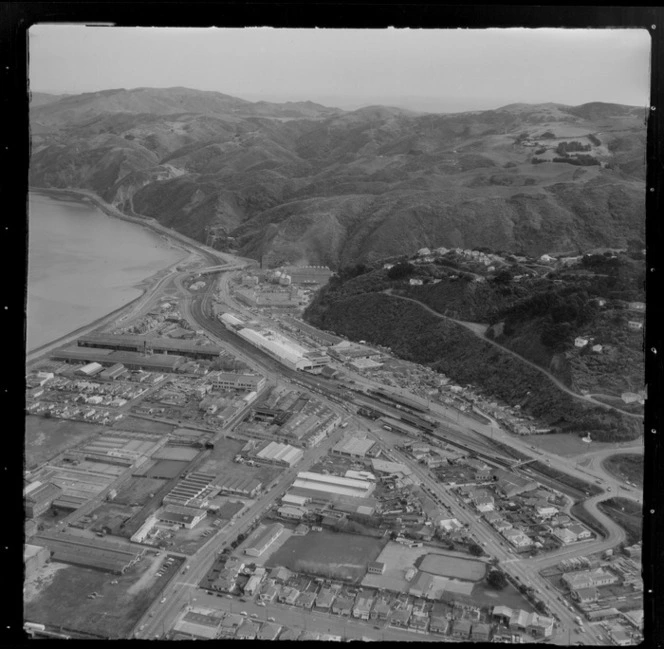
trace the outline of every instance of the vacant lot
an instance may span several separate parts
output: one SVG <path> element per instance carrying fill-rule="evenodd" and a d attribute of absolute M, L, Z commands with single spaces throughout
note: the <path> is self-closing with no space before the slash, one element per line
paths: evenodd
<path fill-rule="evenodd" d="M 632 482 L 641 487 L 643 487 L 644 462 L 643 455 L 639 454 L 618 454 L 609 457 L 604 460 L 602 465 L 605 470 L 623 480 Z"/>
<path fill-rule="evenodd" d="M 486 570 L 486 564 L 476 560 L 466 559 L 456 556 L 441 554 L 427 554 L 422 560 L 419 566 L 419 570 L 437 575 L 469 581 L 479 581 L 484 578 Z"/>
<path fill-rule="evenodd" d="M 87 568 L 54 564 L 43 569 L 49 573 L 38 587 L 27 592 L 24 613 L 25 618 L 54 627 L 61 627 L 114 639 L 127 637 L 138 620 L 177 570 L 173 569 L 158 579 L 151 575 L 148 579 L 141 579 L 146 572 L 150 571 L 155 560 L 154 556 L 148 556 L 123 575 L 116 575 Z M 87 597 L 95 591 L 101 596 L 92 599 Z M 54 572 L 55 565 L 64 567 Z M 118 583 L 112 584 L 115 579 Z"/>
<path fill-rule="evenodd" d="M 294 571 L 305 572 L 336 578 L 347 579 L 357 582 L 365 575 L 367 564 L 377 558 L 386 544 L 383 540 L 356 535 L 324 531 L 322 532 L 312 532 L 303 536 L 293 536 L 272 555 L 266 564 L 268 567 L 284 566 Z"/>
<path fill-rule="evenodd" d="M 284 468 L 267 465 L 249 466 L 245 464 L 236 463 L 232 460 L 243 448 L 245 442 L 224 438 L 215 441 L 215 447 L 210 453 L 207 459 L 201 466 L 199 470 L 206 473 L 221 474 L 226 477 L 238 477 L 254 478 L 262 482 L 264 487 L 281 474 Z"/>
<path fill-rule="evenodd" d="M 123 484 L 114 501 L 115 503 L 123 505 L 131 505 L 135 504 L 143 506 L 150 500 L 151 496 L 157 493 L 167 481 L 162 479 L 158 479 L 146 477 L 133 477 Z"/>
<path fill-rule="evenodd" d="M 176 477 L 185 470 L 189 463 L 185 461 L 169 460 L 158 460 L 154 465 L 150 467 L 146 473 L 147 478 L 158 478 L 171 479 Z"/>
<path fill-rule="evenodd" d="M 30 415 L 25 417 L 25 437 L 26 463 L 28 469 L 38 466 L 49 460 L 58 454 L 80 443 L 89 438 L 108 430 L 108 428 L 92 424 L 35 416 Z"/>

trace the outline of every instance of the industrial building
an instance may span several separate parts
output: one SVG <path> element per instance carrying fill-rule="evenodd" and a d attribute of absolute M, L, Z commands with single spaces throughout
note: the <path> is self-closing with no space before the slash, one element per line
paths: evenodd
<path fill-rule="evenodd" d="M 244 549 L 246 555 L 257 557 L 267 550 L 282 533 L 284 529 L 283 525 L 279 523 L 275 523 L 266 527 L 264 526 L 259 527 L 250 537 Z"/>
<path fill-rule="evenodd" d="M 298 463 L 305 456 L 302 450 L 293 446 L 272 441 L 268 443 L 260 450 L 255 454 L 254 459 L 267 463 L 291 467 Z"/>
<path fill-rule="evenodd" d="M 122 363 L 117 363 L 113 365 L 100 373 L 98 378 L 105 380 L 116 380 L 127 373 L 127 369 Z"/>
<path fill-rule="evenodd" d="M 39 516 L 49 509 L 54 501 L 63 493 L 62 489 L 51 483 L 44 483 L 37 481 L 25 488 L 24 493 L 24 504 L 27 518 L 33 518 Z"/>
<path fill-rule="evenodd" d="M 259 291 L 255 289 L 241 288 L 236 289 L 235 294 L 238 300 L 251 307 L 267 307 L 290 308 L 297 308 L 300 304 L 301 300 L 298 290 L 294 288 L 282 291 Z"/>
<path fill-rule="evenodd" d="M 239 390 L 245 390 L 259 392 L 264 386 L 266 381 L 265 377 L 255 374 L 244 374 L 228 372 L 218 372 L 211 375 L 209 379 L 212 385 L 215 389 L 224 390 L 232 389 Z"/>
<path fill-rule="evenodd" d="M 260 332 L 247 328 L 238 330 L 238 335 L 260 349 L 264 351 L 291 369 L 313 371 L 320 369 L 330 361 L 327 355 L 311 351 L 282 335 L 267 330 Z"/>
<path fill-rule="evenodd" d="M 68 363 L 83 363 L 97 362 L 104 366 L 113 366 L 119 363 L 132 370 L 143 370 L 157 372 L 173 372 L 185 361 L 182 356 L 167 354 L 156 354 L 146 355 L 138 352 L 116 351 L 110 349 L 75 347 L 56 351 L 51 354 L 51 359 L 64 361 Z"/>
<path fill-rule="evenodd" d="M 175 340 L 156 338 L 148 338 L 137 335 L 99 334 L 89 334 L 78 339 L 78 346 L 83 347 L 101 348 L 132 352 L 151 352 L 157 354 L 177 355 L 197 359 L 213 359 L 218 357 L 222 351 L 221 347 L 213 344 L 199 345 L 194 341 L 182 340 Z"/>
<path fill-rule="evenodd" d="M 232 313 L 226 312 L 218 316 L 219 319 L 226 328 L 234 331 L 242 328 L 246 326 L 245 321 L 241 319 Z"/>
<path fill-rule="evenodd" d="M 146 553 L 144 548 L 139 549 L 96 538 L 90 539 L 82 537 L 75 537 L 63 533 L 56 535 L 42 535 L 34 540 L 49 549 L 51 553 L 51 560 L 59 562 L 88 567 L 117 574 L 121 574 L 131 567 Z"/>
<path fill-rule="evenodd" d="M 355 434 L 347 437 L 343 439 L 334 446 L 331 453 L 337 455 L 354 458 L 363 458 L 370 453 L 372 449 L 376 446 L 376 442 L 365 435 L 359 435 Z"/>
<path fill-rule="evenodd" d="M 292 505 L 302 507 L 309 502 L 308 498 L 301 496 L 292 495 L 287 493 L 281 499 L 282 504 L 287 505 Z"/>
<path fill-rule="evenodd" d="M 258 479 L 236 475 L 234 476 L 223 476 L 218 482 L 218 486 L 222 492 L 249 497 L 253 497 L 258 494 L 263 484 Z"/>
<path fill-rule="evenodd" d="M 206 517 L 207 511 L 203 509 L 174 505 L 169 505 L 156 512 L 156 516 L 159 522 L 178 525 L 187 529 L 192 529 Z"/>
<path fill-rule="evenodd" d="M 366 498 L 371 495 L 376 485 L 370 481 L 341 477 L 310 472 L 299 472 L 293 484 L 293 488 L 299 488 L 309 491 L 332 495 L 339 495 L 357 498 Z"/>
<path fill-rule="evenodd" d="M 299 267 L 289 267 L 283 270 L 291 277 L 292 284 L 313 285 L 317 287 L 327 284 L 333 273 L 327 266 L 303 266 Z"/>
<path fill-rule="evenodd" d="M 103 366 L 96 362 L 92 362 L 76 370 L 76 374 L 87 377 L 91 377 L 102 372 Z"/>
<path fill-rule="evenodd" d="M 279 515 L 284 518 L 295 520 L 300 520 L 307 514 L 306 510 L 300 507 L 289 505 L 285 505 L 277 509 Z"/>
<path fill-rule="evenodd" d="M 203 505 L 207 500 L 215 495 L 219 492 L 219 487 L 214 484 L 216 476 L 199 472 L 193 472 L 178 482 L 174 488 L 163 499 L 164 504 L 172 504 L 186 507 L 191 506 Z"/>

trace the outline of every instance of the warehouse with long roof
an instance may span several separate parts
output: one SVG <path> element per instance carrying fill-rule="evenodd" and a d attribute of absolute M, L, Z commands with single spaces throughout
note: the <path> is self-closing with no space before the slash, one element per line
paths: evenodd
<path fill-rule="evenodd" d="M 339 495 L 357 498 L 365 498 L 371 495 L 375 488 L 375 484 L 370 481 L 309 472 L 299 472 L 292 486 L 293 488 L 333 495 Z"/>
<path fill-rule="evenodd" d="M 291 467 L 298 463 L 304 456 L 303 450 L 290 445 L 271 441 L 255 454 L 255 459 L 260 461 L 288 466 Z"/>

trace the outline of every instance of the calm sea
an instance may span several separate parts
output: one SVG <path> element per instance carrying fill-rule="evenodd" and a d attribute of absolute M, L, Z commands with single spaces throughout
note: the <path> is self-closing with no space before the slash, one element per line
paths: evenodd
<path fill-rule="evenodd" d="M 110 217 L 98 209 L 85 203 L 62 201 L 31 193 L 29 197 L 29 229 L 27 331 L 27 350 L 31 351 L 101 317 L 142 294 L 134 285 L 185 257 L 184 251 L 169 247 L 164 238 L 132 223 Z"/>

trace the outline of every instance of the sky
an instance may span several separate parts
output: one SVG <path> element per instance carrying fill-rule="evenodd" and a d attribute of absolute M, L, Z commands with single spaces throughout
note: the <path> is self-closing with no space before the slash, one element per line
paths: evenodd
<path fill-rule="evenodd" d="M 220 92 L 252 101 L 312 101 L 349 110 L 376 103 L 432 112 L 448 112 L 491 109 L 517 102 L 576 105 L 596 101 L 642 106 L 649 105 L 650 37 L 646 29 L 504 29 L 470 30 L 383 29 L 379 30 L 331 29 L 122 28 L 75 25 L 34 25 L 29 31 L 29 83 L 32 91 L 75 94 L 115 88 L 162 87 L 180 86 Z"/>

